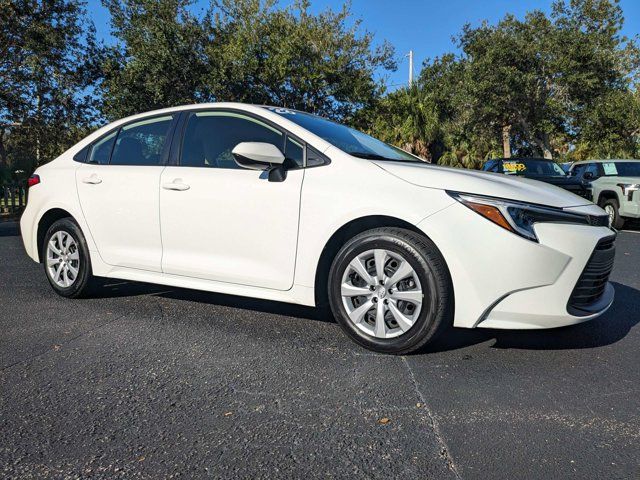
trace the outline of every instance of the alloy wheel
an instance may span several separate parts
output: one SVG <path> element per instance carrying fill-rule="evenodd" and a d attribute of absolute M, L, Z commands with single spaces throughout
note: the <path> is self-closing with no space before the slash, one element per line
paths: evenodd
<path fill-rule="evenodd" d="M 50 277 L 57 286 L 64 288 L 68 288 L 75 282 L 78 276 L 80 267 L 80 257 L 77 244 L 74 238 L 66 231 L 60 230 L 52 235 L 47 243 L 46 254 L 47 270 Z"/>
<path fill-rule="evenodd" d="M 407 260 L 397 253 L 384 249 L 372 249 L 359 254 L 351 260 L 343 273 L 341 287 L 341 297 L 349 319 L 357 328 L 369 335 L 383 339 L 393 338 L 402 335 L 412 327 L 419 316 L 423 302 L 423 290 L 416 272 Z"/>

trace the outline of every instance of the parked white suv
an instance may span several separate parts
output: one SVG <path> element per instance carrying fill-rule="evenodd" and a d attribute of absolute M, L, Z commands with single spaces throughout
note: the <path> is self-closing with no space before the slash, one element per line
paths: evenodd
<path fill-rule="evenodd" d="M 602 207 L 610 215 L 610 224 L 617 229 L 623 228 L 626 219 L 640 219 L 640 160 L 589 160 L 574 163 L 571 167 L 570 174 L 589 183 L 590 196 L 593 201 Z"/>
<path fill-rule="evenodd" d="M 329 304 L 337 321 L 352 339 L 371 350 L 400 354 L 410 352 L 433 340 L 445 327 L 544 328 L 578 323 L 600 315 L 613 303 L 614 290 L 607 280 L 613 264 L 615 235 L 602 208 L 562 189 L 539 182 L 495 174 L 438 167 L 348 127 L 296 110 L 226 103 L 172 108 L 129 117 L 101 128 L 56 159 L 38 169 L 30 181 L 29 202 L 20 223 L 26 252 L 41 263 L 54 290 L 65 297 L 86 296 L 92 277 L 108 277 L 212 291 L 308 305 Z"/>

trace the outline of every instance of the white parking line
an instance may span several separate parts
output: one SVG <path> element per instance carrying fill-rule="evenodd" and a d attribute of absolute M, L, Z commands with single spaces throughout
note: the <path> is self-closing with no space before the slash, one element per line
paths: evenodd
<path fill-rule="evenodd" d="M 621 232 L 629 233 L 633 233 L 640 234 L 640 231 L 636 230 L 621 230 Z"/>

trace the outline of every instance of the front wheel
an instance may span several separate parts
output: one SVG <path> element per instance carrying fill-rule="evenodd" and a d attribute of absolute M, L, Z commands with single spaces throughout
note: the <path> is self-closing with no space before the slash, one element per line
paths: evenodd
<path fill-rule="evenodd" d="M 347 242 L 337 254 L 330 269 L 328 290 L 331 309 L 338 322 L 349 336 L 359 344 L 371 350 L 384 353 L 405 354 L 419 349 L 436 338 L 444 329 L 452 324 L 453 312 L 453 291 L 450 276 L 443 257 L 437 248 L 429 239 L 410 231 L 397 228 L 378 228 L 359 234 Z"/>
<path fill-rule="evenodd" d="M 92 277 L 92 272 L 88 248 L 83 234 L 76 222 L 69 218 L 63 218 L 52 224 L 45 235 L 44 243 L 42 247 L 44 268 L 48 279 L 53 289 L 61 296 L 74 298 L 86 295 L 89 290 Z"/>
<path fill-rule="evenodd" d="M 603 208 L 609 216 L 609 226 L 619 230 L 623 228 L 625 221 L 619 214 L 619 202 L 615 199 L 606 199 L 603 204 Z"/>

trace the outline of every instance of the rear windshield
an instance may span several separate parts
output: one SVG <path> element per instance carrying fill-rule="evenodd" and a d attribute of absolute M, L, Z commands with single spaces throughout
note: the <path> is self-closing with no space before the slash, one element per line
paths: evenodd
<path fill-rule="evenodd" d="M 344 152 L 357 157 L 375 160 L 384 160 L 418 162 L 424 161 L 419 158 L 357 130 L 321 117 L 298 111 L 274 107 L 265 107 L 270 110 L 308 130 Z"/>
<path fill-rule="evenodd" d="M 607 176 L 619 176 L 640 177 L 640 162 L 603 162 L 602 167 L 603 165 L 604 174 Z"/>

